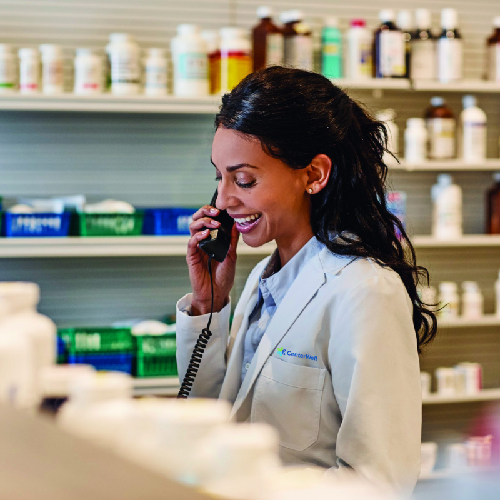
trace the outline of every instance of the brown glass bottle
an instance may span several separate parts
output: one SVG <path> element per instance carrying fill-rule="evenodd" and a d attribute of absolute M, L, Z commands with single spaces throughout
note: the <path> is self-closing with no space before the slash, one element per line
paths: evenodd
<path fill-rule="evenodd" d="M 428 157 L 431 159 L 450 159 L 455 157 L 455 135 L 456 123 L 453 113 L 446 105 L 444 101 L 441 97 L 433 97 L 431 100 L 431 107 L 426 111 L 425 116 L 428 134 Z"/>
<path fill-rule="evenodd" d="M 500 234 L 500 172 L 496 172 L 494 175 L 495 184 L 488 190 L 487 195 L 486 234 Z"/>
<path fill-rule="evenodd" d="M 376 78 L 405 78 L 405 44 L 402 31 L 398 28 L 394 22 L 394 12 L 389 9 L 385 9 L 380 12 L 379 16 L 381 23 L 380 27 L 374 32 L 373 55 L 373 76 Z"/>
<path fill-rule="evenodd" d="M 308 25 L 302 22 L 303 18 L 303 13 L 299 10 L 293 10 L 282 14 L 284 43 L 284 64 L 291 67 L 312 71 L 313 67 L 313 57 L 312 32 Z"/>
<path fill-rule="evenodd" d="M 494 32 L 487 40 L 487 48 L 486 69 L 485 73 L 486 79 L 493 81 L 500 82 L 500 17 L 494 17 Z"/>
<path fill-rule="evenodd" d="M 260 23 L 253 28 L 252 36 L 253 50 L 253 72 L 262 68 L 273 65 L 283 65 L 283 31 L 272 22 L 272 9 L 265 7 L 260 7 L 257 11 L 257 15 L 260 19 Z"/>

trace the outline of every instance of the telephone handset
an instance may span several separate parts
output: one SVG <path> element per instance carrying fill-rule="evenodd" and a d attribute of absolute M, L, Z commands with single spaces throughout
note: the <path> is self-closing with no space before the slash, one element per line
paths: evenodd
<path fill-rule="evenodd" d="M 216 229 L 210 229 L 209 236 L 203 240 L 199 242 L 199 248 L 203 250 L 208 256 L 208 269 L 211 285 L 211 310 L 207 325 L 202 331 L 198 338 L 182 383 L 177 398 L 184 399 L 188 397 L 197 374 L 201 361 L 204 352 L 212 335 L 210 328 L 213 313 L 214 299 L 214 295 L 212 269 L 212 259 L 222 262 L 226 257 L 230 247 L 232 227 L 235 221 L 224 210 L 220 210 L 218 215 L 211 218 L 220 222 L 220 226 Z M 218 192 L 216 190 L 211 201 L 211 206 L 215 207 Z"/>

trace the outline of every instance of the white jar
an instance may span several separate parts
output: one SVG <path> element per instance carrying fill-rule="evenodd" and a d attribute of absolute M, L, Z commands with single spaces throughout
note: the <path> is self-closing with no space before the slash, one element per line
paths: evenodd
<path fill-rule="evenodd" d="M 440 302 L 439 306 L 442 308 L 439 312 L 440 317 L 446 319 L 458 319 L 459 300 L 457 284 L 453 282 L 441 282 L 439 287 L 440 297 L 439 295 Z"/>
<path fill-rule="evenodd" d="M 476 394 L 480 392 L 482 388 L 482 366 L 478 363 L 461 363 L 455 366 L 455 369 L 459 376 L 462 382 L 461 391 L 466 394 Z"/>
<path fill-rule="evenodd" d="M 39 79 L 39 54 L 36 48 L 21 48 L 18 52 L 19 58 L 20 82 L 20 92 L 26 94 L 39 92 L 40 88 Z"/>
<path fill-rule="evenodd" d="M 447 174 L 439 174 L 438 181 L 431 189 L 431 197 L 434 203 L 433 214 L 432 232 L 434 237 L 441 240 L 449 240 L 459 238 L 463 235 L 462 226 L 462 189 L 457 185 L 453 184 L 451 175 Z"/>
<path fill-rule="evenodd" d="M 484 301 L 483 296 L 477 282 L 469 281 L 462 282 L 463 295 L 462 293 L 462 316 L 467 319 L 472 320 L 478 320 L 482 318 L 483 314 L 483 305 Z"/>
<path fill-rule="evenodd" d="M 13 91 L 15 87 L 16 83 L 16 75 L 15 77 L 16 68 L 15 59 L 12 51 L 12 47 L 7 44 L 0 44 L 0 93 L 9 93 Z"/>
<path fill-rule="evenodd" d="M 63 78 L 63 55 L 61 46 L 50 44 L 44 44 L 39 47 L 42 63 L 42 92 L 45 94 L 58 94 L 63 92 L 63 87 L 64 83 Z"/>
<path fill-rule="evenodd" d="M 462 132 L 461 140 L 462 158 L 467 162 L 481 162 L 485 160 L 486 156 L 487 133 L 486 129 L 487 119 L 485 112 L 476 106 L 476 98 L 470 94 L 463 97 L 463 110 L 460 116 Z"/>
<path fill-rule="evenodd" d="M 166 50 L 159 48 L 148 48 L 144 62 L 144 91 L 146 95 L 155 96 L 165 95 L 167 92 L 167 69 Z"/>
<path fill-rule="evenodd" d="M 102 71 L 102 57 L 92 52 L 92 49 L 80 48 L 76 50 L 76 55 L 74 63 L 75 73 L 74 90 L 75 94 L 97 94 L 102 92 L 102 82 L 103 78 Z"/>
<path fill-rule="evenodd" d="M 347 43 L 346 44 L 346 77 L 355 80 L 364 80 L 372 78 L 372 45 L 373 41 L 371 32 L 366 27 L 366 23 L 364 19 L 353 19 L 346 36 Z"/>
<path fill-rule="evenodd" d="M 405 131 L 405 160 L 410 163 L 424 162 L 426 160 L 427 142 L 427 131 L 424 118 L 409 118 L 407 121 L 407 127 Z"/>
<path fill-rule="evenodd" d="M 456 386 L 457 376 L 456 372 L 454 368 L 439 368 L 435 371 L 437 382 L 437 392 L 439 396 L 447 397 L 451 397 L 457 394 Z"/>
<path fill-rule="evenodd" d="M 435 40 L 432 36 L 431 30 L 431 12 L 427 9 L 416 9 L 415 14 L 417 35 L 412 37 L 411 43 L 410 78 L 417 80 L 434 80 L 436 77 L 436 44 Z"/>
<path fill-rule="evenodd" d="M 139 48 L 133 37 L 127 34 L 119 33 L 114 33 L 109 36 L 110 43 L 106 46 L 106 50 L 109 60 L 111 93 L 118 95 L 134 95 L 139 92 L 140 76 Z"/>
<path fill-rule="evenodd" d="M 201 36 L 200 30 L 198 26 L 190 24 L 182 24 L 177 27 L 178 35 L 172 40 L 171 45 L 172 56 L 174 72 L 174 95 L 181 97 L 200 97 L 207 96 L 209 92 L 208 63 L 207 43 Z"/>

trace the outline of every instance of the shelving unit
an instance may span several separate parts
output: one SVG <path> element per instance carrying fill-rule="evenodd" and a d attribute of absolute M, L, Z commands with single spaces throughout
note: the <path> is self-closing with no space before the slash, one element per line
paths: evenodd
<path fill-rule="evenodd" d="M 500 83 L 481 80 L 466 80 L 445 84 L 433 81 L 412 80 L 411 85 L 412 89 L 416 91 L 443 92 L 455 92 L 478 93 L 500 93 Z"/>
<path fill-rule="evenodd" d="M 393 163 L 389 164 L 389 169 L 395 171 L 418 172 L 440 172 L 447 171 L 458 172 L 495 171 L 500 171 L 500 159 L 487 159 L 480 163 L 469 163 L 459 159 L 455 160 L 439 161 L 437 160 L 420 163 L 408 163 L 403 160 L 399 163 Z"/>
<path fill-rule="evenodd" d="M 422 399 L 422 404 L 426 405 L 431 404 L 465 403 L 471 402 L 486 401 L 491 401 L 500 400 L 500 389 L 484 389 L 477 394 L 471 395 L 458 395 L 447 397 L 442 396 L 437 394 L 432 394 Z"/>
<path fill-rule="evenodd" d="M 135 378 L 133 382 L 133 392 L 134 396 L 176 396 L 179 390 L 180 386 L 179 378 L 175 377 L 164 377 L 160 378 Z"/>
<path fill-rule="evenodd" d="M 500 327 L 500 316 L 494 315 L 486 315 L 481 318 L 476 320 L 471 320 L 463 318 L 459 318 L 451 320 L 450 319 L 444 320 L 439 320 L 439 328 L 468 328 L 485 327 L 496 326 Z"/>
<path fill-rule="evenodd" d="M 493 247 L 500 246 L 500 235 L 490 235 L 479 234 L 475 235 L 463 235 L 461 238 L 452 240 L 439 240 L 431 236 L 414 236 L 410 239 L 416 248 L 453 248 L 476 247 Z"/>

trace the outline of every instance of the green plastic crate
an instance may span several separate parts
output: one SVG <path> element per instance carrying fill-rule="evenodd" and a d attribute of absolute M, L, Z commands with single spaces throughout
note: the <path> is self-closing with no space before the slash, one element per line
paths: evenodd
<path fill-rule="evenodd" d="M 84 237 L 111 236 L 136 236 L 142 234 L 142 230 L 144 215 L 144 211 L 137 211 L 132 214 L 91 214 L 81 213 L 77 214 L 78 220 L 78 231 L 80 235 Z"/>
<path fill-rule="evenodd" d="M 155 336 L 151 335 L 140 336 L 136 336 L 136 343 L 137 347 L 136 356 L 136 376 L 141 378 L 150 377 L 157 377 L 178 376 L 176 360 L 176 339 L 175 334 L 169 333 L 168 334 Z"/>
<path fill-rule="evenodd" d="M 59 330 L 58 335 L 64 340 L 69 354 L 100 353 L 133 353 L 135 349 L 135 338 L 132 336 L 130 328 L 89 327 L 91 328 L 77 328 L 63 329 Z"/>

